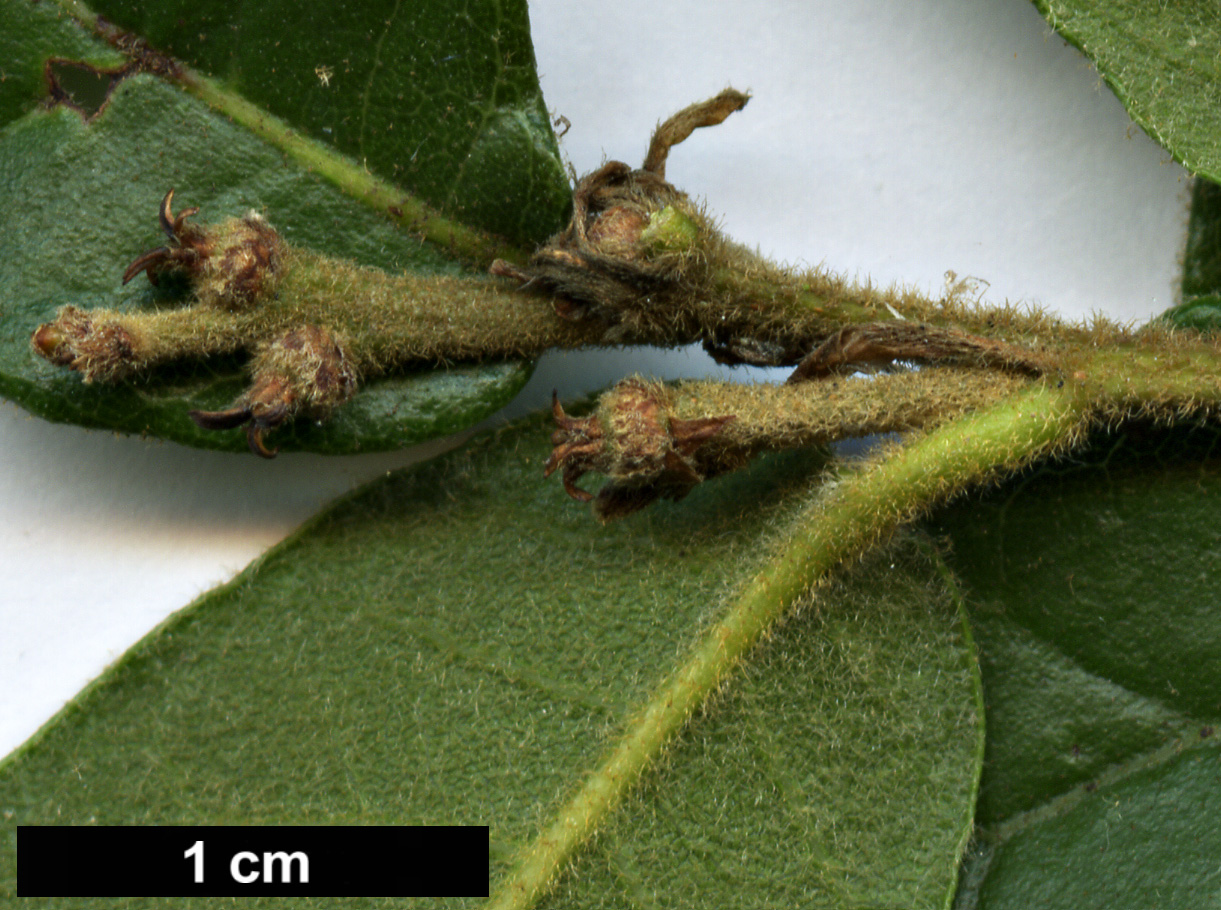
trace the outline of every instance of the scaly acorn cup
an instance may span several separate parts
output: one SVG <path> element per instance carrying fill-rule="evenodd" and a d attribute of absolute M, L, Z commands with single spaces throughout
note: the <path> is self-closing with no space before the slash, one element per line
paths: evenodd
<path fill-rule="evenodd" d="M 125 271 L 122 280 L 124 285 L 143 271 L 155 287 L 164 273 L 185 273 L 199 302 L 207 305 L 235 309 L 252 305 L 274 293 L 283 269 L 283 243 L 278 234 L 257 211 L 250 211 L 244 217 L 229 219 L 210 230 L 187 222 L 188 218 L 198 213 L 198 207 L 188 208 L 175 217 L 171 208 L 173 192 L 171 188 L 163 199 L 158 219 L 170 243 L 139 256 Z"/>

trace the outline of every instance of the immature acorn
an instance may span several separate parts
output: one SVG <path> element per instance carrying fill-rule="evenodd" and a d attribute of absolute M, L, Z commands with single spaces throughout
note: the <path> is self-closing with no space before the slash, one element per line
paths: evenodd
<path fill-rule="evenodd" d="M 707 216 L 686 195 L 664 179 L 669 148 L 685 140 L 696 128 L 715 125 L 748 103 L 749 95 L 729 88 L 713 98 L 682 110 L 657 128 L 642 168 L 634 169 L 622 162 L 612 161 L 581 179 L 574 190 L 572 218 L 567 228 L 550 239 L 523 270 L 502 261 L 493 264 L 492 274 L 515 278 L 554 295 L 557 314 L 575 321 L 596 320 L 606 324 L 604 343 L 620 343 L 628 339 L 671 345 L 675 336 L 711 340 L 710 335 L 732 334 L 742 321 L 724 308 L 725 298 L 707 293 L 716 268 L 730 264 L 720 253 L 746 253 L 725 241 Z M 810 349 L 808 338 L 801 351 Z"/>
<path fill-rule="evenodd" d="M 197 299 L 203 304 L 231 308 L 248 306 L 273 293 L 283 271 L 283 240 L 261 214 L 253 210 L 240 218 L 232 218 L 207 228 L 186 221 L 189 217 L 198 213 L 198 207 L 187 208 L 174 217 L 171 208 L 174 190 L 170 189 L 163 199 L 159 213 L 160 224 L 170 243 L 139 256 L 127 269 L 122 278 L 124 285 L 141 272 L 145 272 L 154 286 L 165 273 L 181 272 L 188 276 Z"/>
<path fill-rule="evenodd" d="M 245 426 L 250 450 L 265 458 L 273 457 L 279 450 L 267 448 L 263 438 L 266 431 L 273 429 L 299 413 L 324 416 L 354 396 L 359 384 L 359 375 L 339 341 L 327 330 L 311 325 L 304 325 L 259 348 L 251 367 L 252 385 L 233 407 L 219 411 L 190 411 L 189 416 L 201 429 L 222 430 Z"/>
<path fill-rule="evenodd" d="M 558 427 L 551 439 L 554 449 L 545 466 L 545 477 L 560 469 L 565 490 L 577 501 L 594 501 L 594 511 L 602 521 L 624 517 L 659 499 L 679 500 L 706 479 L 746 463 L 737 453 L 727 459 L 722 448 L 704 446 L 736 417 L 732 415 L 681 419 L 667 413 L 667 392 L 663 386 L 633 378 L 621 382 L 601 399 L 599 410 L 585 419 L 566 416 L 556 396 L 553 400 L 553 415 Z M 596 496 L 575 485 L 586 472 L 602 473 L 609 479 Z"/>

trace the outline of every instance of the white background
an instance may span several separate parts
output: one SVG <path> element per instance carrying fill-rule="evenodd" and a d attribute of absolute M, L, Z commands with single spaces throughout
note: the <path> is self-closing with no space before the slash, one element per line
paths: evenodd
<path fill-rule="evenodd" d="M 1183 170 L 1136 128 L 1084 58 L 1054 35 L 1026 0 L 624 0 L 608 3 L 542 0 L 530 6 L 542 84 L 549 106 L 572 123 L 562 148 L 580 173 L 609 157 L 639 164 L 657 120 L 728 85 L 754 92 L 750 106 L 717 128 L 699 131 L 672 153 L 667 173 L 672 182 L 707 201 L 729 234 L 782 261 L 819 264 L 880 283 L 902 281 L 936 294 L 948 269 L 990 282 L 985 300 L 1027 300 L 1076 318 L 1098 310 L 1124 320 L 1138 320 L 1171 306 L 1186 215 L 1187 183 Z M 48 424 L 0 401 L 0 756 L 20 744 L 92 678 L 163 618 L 234 574 L 338 494 L 417 458 L 417 451 L 344 458 L 284 454 L 271 462 Z M 546 357 L 510 415 L 546 405 L 553 387 L 568 397 L 636 371 L 671 377 L 716 371 L 701 351 L 584 353 Z"/>

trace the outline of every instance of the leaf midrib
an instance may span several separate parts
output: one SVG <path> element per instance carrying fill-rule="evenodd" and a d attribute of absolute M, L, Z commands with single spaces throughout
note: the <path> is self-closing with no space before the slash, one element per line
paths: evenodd
<path fill-rule="evenodd" d="M 250 101 L 221 81 L 205 75 L 181 61 L 174 60 L 175 74 L 157 74 L 247 129 L 269 145 L 282 151 L 309 171 L 317 174 L 350 196 L 418 235 L 447 254 L 454 255 L 484 269 L 497 258 L 522 263 L 532 251 L 452 219 L 431 206 L 416 194 L 391 181 L 376 175 L 330 146 L 308 136 L 290 124 Z M 53 0 L 72 21 L 88 33 L 110 44 L 112 36 L 123 32 L 104 22 L 80 0 Z M 154 51 L 169 61 L 169 55 Z"/>

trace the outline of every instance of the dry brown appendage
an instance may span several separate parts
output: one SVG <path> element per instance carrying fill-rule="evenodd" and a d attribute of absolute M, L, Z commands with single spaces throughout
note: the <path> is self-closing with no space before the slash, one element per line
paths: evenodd
<path fill-rule="evenodd" d="M 835 333 L 802 360 L 786 380 L 790 385 L 840 374 L 848 374 L 870 365 L 889 365 L 897 362 L 927 364 L 947 364 L 1002 369 L 1034 376 L 1056 369 L 1056 362 L 1049 356 L 956 329 L 906 322 L 846 326 Z"/>
<path fill-rule="evenodd" d="M 748 96 L 729 89 L 714 98 L 686 109 L 658 126 L 641 169 L 611 161 L 582 179 L 574 190 L 574 212 L 569 226 L 539 249 L 524 269 L 498 261 L 492 273 L 520 281 L 523 289 L 548 292 L 561 319 L 605 325 L 604 343 L 643 339 L 662 346 L 699 339 L 719 363 L 795 366 L 788 388 L 847 374 L 863 368 L 916 364 L 1001 371 L 996 388 L 1056 369 L 1053 356 L 949 325 L 904 319 L 886 294 L 813 273 L 798 275 L 776 267 L 723 238 L 702 211 L 664 178 L 668 152 L 697 128 L 717 124 L 746 104 Z M 556 401 L 553 408 L 557 426 L 546 474 L 561 471 L 566 491 L 580 501 L 593 500 L 595 513 L 604 520 L 624 516 L 659 498 L 680 499 L 701 481 L 744 466 L 758 452 L 870 433 L 923 427 L 988 397 L 989 378 L 978 372 L 971 381 L 950 380 L 942 389 L 918 379 L 907 391 L 927 386 L 927 399 L 903 398 L 904 409 L 874 406 L 867 385 L 851 389 L 852 407 L 811 407 L 827 389 L 815 387 L 759 410 L 764 395 L 755 396 L 750 416 L 728 407 L 717 416 L 679 417 L 664 387 L 631 379 L 605 394 L 594 416 L 569 418 Z M 604 474 L 609 479 L 595 497 L 575 484 L 587 471 Z M 951 323 L 955 308 L 922 301 L 926 313 Z M 807 420 L 787 418 L 811 410 Z M 872 394 L 887 395 L 879 385 Z"/>

